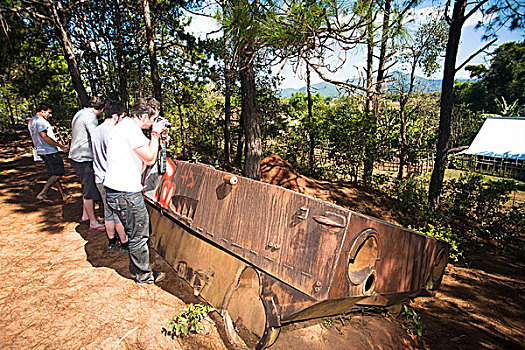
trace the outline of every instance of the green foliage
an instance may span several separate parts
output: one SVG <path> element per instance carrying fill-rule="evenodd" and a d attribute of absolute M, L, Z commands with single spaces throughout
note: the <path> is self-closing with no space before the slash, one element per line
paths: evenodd
<path fill-rule="evenodd" d="M 525 203 L 520 203 L 522 204 L 512 206 L 506 210 L 502 210 L 495 212 L 490 221 L 485 223 L 484 228 L 487 233 L 493 238 L 503 243 L 507 247 L 513 250 L 517 253 L 524 248 L 522 238 L 525 237 Z"/>
<path fill-rule="evenodd" d="M 506 107 L 503 108 L 505 113 L 510 113 L 509 107 L 515 104 L 512 110 L 514 116 L 525 116 L 525 42 L 510 42 L 502 45 L 493 52 L 493 56 L 489 69 L 484 69 L 474 66 L 469 66 L 471 73 L 480 78 L 473 82 L 468 82 L 456 85 L 454 93 L 456 104 L 463 104 L 471 110 L 475 112 L 497 113 L 501 112 L 502 106 L 501 102 L 505 101 Z M 493 103 L 497 98 L 500 103 Z"/>
<path fill-rule="evenodd" d="M 407 214 L 409 223 L 408 227 L 429 236 L 446 242 L 449 246 L 449 256 L 452 261 L 456 262 L 462 258 L 463 254 L 463 250 L 461 246 L 463 242 L 458 231 L 452 229 L 448 221 L 447 214 L 441 210 L 433 208 L 427 201 L 427 181 L 416 177 L 414 174 L 410 174 L 403 180 L 396 180 L 386 188 L 389 193 L 401 201 L 400 205 Z"/>
<path fill-rule="evenodd" d="M 263 147 L 263 153 L 267 153 L 267 150 L 274 140 L 278 139 L 286 128 L 285 106 L 277 93 L 279 80 L 274 76 L 270 70 L 260 70 L 257 75 L 256 89 L 257 99 L 257 106 L 259 114 L 261 126 L 261 135 Z"/>
<path fill-rule="evenodd" d="M 209 305 L 197 304 L 190 304 L 185 312 L 175 316 L 172 320 L 169 321 L 169 331 L 165 328 L 162 329 L 163 334 L 172 337 L 170 338 L 186 336 L 191 332 L 196 333 L 203 329 L 201 321 L 211 312 L 216 310 Z"/>
<path fill-rule="evenodd" d="M 410 174 L 402 180 L 393 180 L 388 176 L 375 176 L 373 184 L 379 190 L 398 200 L 399 206 L 406 215 L 405 225 L 422 233 L 448 243 L 451 261 L 457 261 L 463 258 L 465 246 L 473 240 L 478 238 L 494 240 L 501 243 L 504 249 L 518 256 L 522 254 L 523 246 L 522 240 L 525 235 L 525 205 L 509 206 L 510 194 L 518 188 L 516 182 L 512 180 L 487 180 L 480 174 L 463 174 L 457 179 L 452 179 L 445 181 L 440 206 L 436 208 L 428 203 L 427 198 L 428 179 Z"/>
<path fill-rule="evenodd" d="M 332 317 L 331 319 L 330 317 L 325 319 L 324 318 L 323 324 L 325 327 L 330 328 L 332 327 L 333 323 Z"/>
<path fill-rule="evenodd" d="M 480 112 L 473 112 L 468 105 L 456 104 L 453 108 L 451 126 L 451 147 L 470 145 L 479 131 L 486 118 L 484 114 Z"/>
<path fill-rule="evenodd" d="M 309 120 L 307 109 L 307 98 L 305 93 L 300 92 L 295 94 L 281 105 L 280 104 L 281 115 L 276 115 L 273 123 L 280 125 L 280 130 L 275 129 L 275 142 L 268 145 L 265 153 L 273 153 L 278 155 L 287 161 L 296 169 L 302 173 L 312 175 L 309 170 L 308 158 L 311 136 L 315 140 L 316 148 L 322 148 L 326 141 L 326 129 L 324 121 L 327 117 L 325 112 L 330 108 L 319 94 L 313 95 L 313 121 Z"/>
<path fill-rule="evenodd" d="M 421 319 L 414 309 L 407 307 L 407 305 L 403 305 L 403 308 L 400 315 L 404 318 L 402 323 L 406 330 L 411 333 L 420 337 L 422 336 L 423 330 L 425 327 Z"/>
<path fill-rule="evenodd" d="M 457 234 L 453 232 L 452 228 L 447 224 L 440 226 L 435 226 L 429 223 L 424 226 L 416 229 L 415 230 L 420 232 L 426 235 L 440 240 L 448 244 L 449 248 L 449 257 L 453 262 L 457 262 L 463 258 L 463 251 L 460 247 L 461 242 L 457 236 Z M 409 226 L 410 229 L 414 229 L 413 228 Z"/>
<path fill-rule="evenodd" d="M 457 226 L 463 227 L 467 231 L 473 231 L 474 234 L 483 236 L 487 238 L 493 238 L 499 234 L 491 231 L 489 229 L 505 210 L 504 206 L 510 198 L 510 193 L 516 189 L 516 183 L 512 180 L 501 180 L 484 182 L 483 176 L 479 174 L 462 174 L 459 179 L 452 179 L 444 183 L 444 194 L 442 199 L 441 210 L 445 211 Z"/>
<path fill-rule="evenodd" d="M 356 181 L 359 169 L 365 158 L 365 154 L 367 145 L 373 144 L 377 141 L 369 131 L 372 126 L 372 121 L 366 113 L 360 110 L 356 100 L 348 98 L 335 104 L 332 108 L 327 109 L 326 114 L 322 121 L 320 128 L 325 131 L 326 135 L 325 145 L 328 152 L 329 157 L 333 162 L 335 167 L 341 170 Z M 376 147 L 377 150 L 382 148 Z"/>
<path fill-rule="evenodd" d="M 498 109 L 499 114 L 505 117 L 513 117 L 517 116 L 518 112 L 518 103 L 517 105 L 518 100 L 515 100 L 512 104 L 508 104 L 504 97 L 502 95 L 501 99 L 496 98 L 494 101 Z"/>
<path fill-rule="evenodd" d="M 188 151 L 187 156 L 191 158 L 195 154 L 200 154 L 205 162 L 212 163 L 216 159 L 220 158 L 221 145 L 223 133 L 222 120 L 218 117 L 221 113 L 220 109 L 222 102 L 222 97 L 217 90 L 212 86 L 186 84 L 184 92 L 187 99 L 180 104 L 174 112 L 177 112 L 176 123 L 174 130 L 180 131 L 173 136 L 181 137 L 181 129 L 184 137 L 185 149 Z M 182 120 L 183 126 L 180 125 Z"/>

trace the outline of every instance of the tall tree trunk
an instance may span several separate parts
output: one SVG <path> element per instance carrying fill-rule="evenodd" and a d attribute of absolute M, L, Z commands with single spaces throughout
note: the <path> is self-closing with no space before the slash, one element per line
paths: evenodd
<path fill-rule="evenodd" d="M 242 166 L 242 162 L 244 155 L 245 136 L 244 129 L 245 111 L 246 111 L 244 98 L 242 96 L 244 96 L 243 87 L 241 83 L 241 85 L 241 112 L 239 116 L 239 123 L 238 136 L 237 143 L 236 156 L 234 161 L 236 166 L 240 168 Z"/>
<path fill-rule="evenodd" d="M 405 106 L 401 101 L 400 108 L 400 131 L 401 141 L 399 159 L 399 164 L 398 175 L 397 177 L 400 181 L 403 177 L 403 173 L 406 162 L 406 151 L 407 147 L 406 134 L 406 127 L 407 123 L 405 119 L 405 114 L 404 110 Z"/>
<path fill-rule="evenodd" d="M 308 65 L 306 66 L 307 70 L 306 72 L 307 74 L 307 95 L 308 117 L 309 144 L 309 163 L 310 175 L 314 174 L 314 159 L 315 139 L 314 132 L 313 109 L 313 104 L 311 90 L 310 70 L 310 66 Z"/>
<path fill-rule="evenodd" d="M 370 120 L 370 125 L 369 136 L 367 139 L 365 147 L 365 155 L 363 171 L 363 182 L 370 185 L 373 172 L 375 154 L 377 151 L 374 145 L 375 143 L 375 134 L 377 121 L 375 119 L 372 109 L 372 101 L 373 95 L 372 91 L 373 79 L 373 55 L 374 43 L 373 30 L 371 16 L 371 9 L 369 9 L 367 32 L 367 57 L 366 80 L 365 112 L 366 118 Z"/>
<path fill-rule="evenodd" d="M 383 21 L 382 30 L 382 34 L 380 48 L 377 77 L 376 91 L 377 93 L 374 99 L 374 114 L 377 116 L 379 112 L 379 97 L 383 90 L 385 73 L 386 57 L 388 42 L 390 35 L 390 24 L 391 4 L 391 0 L 386 0 L 385 5 Z"/>
<path fill-rule="evenodd" d="M 154 32 L 152 26 L 150 9 L 148 0 L 142 0 L 145 21 L 146 27 L 146 35 L 148 43 L 148 51 L 150 63 L 151 75 L 154 96 L 161 104 L 161 111 L 162 109 L 162 94 L 160 76 L 159 78 L 158 63 L 156 53 L 154 37 Z"/>
<path fill-rule="evenodd" d="M 180 124 L 181 145 L 182 151 L 182 155 L 184 159 L 186 155 L 185 148 L 186 148 L 185 145 L 184 128 L 183 123 L 184 121 L 182 108 L 180 103 L 177 106 L 178 108 Z"/>
<path fill-rule="evenodd" d="M 121 10 L 119 5 L 115 4 L 114 8 L 115 16 L 115 24 L 117 35 L 115 45 L 116 61 L 117 65 L 118 85 L 118 94 L 121 102 L 128 106 L 128 79 L 126 57 L 124 53 L 124 44 L 122 22 Z"/>
<path fill-rule="evenodd" d="M 230 148 L 231 140 L 230 128 L 231 126 L 231 79 L 231 70 L 225 67 L 224 73 L 225 85 L 225 94 L 224 113 L 225 117 L 224 134 L 224 155 L 226 164 L 230 164 L 231 160 Z"/>
<path fill-rule="evenodd" d="M 467 0 L 456 0 L 454 6 L 453 13 L 450 25 L 445 57 L 444 72 L 442 83 L 440 107 L 440 113 L 439 130 L 435 161 L 429 188 L 429 202 L 436 206 L 439 205 L 439 198 L 441 191 L 445 172 L 447 164 L 447 153 L 449 146 L 451 123 L 451 117 L 453 102 L 453 87 L 456 68 L 456 60 L 464 18 Z"/>
<path fill-rule="evenodd" d="M 243 125 L 246 143 L 246 155 L 244 165 L 244 176 L 254 179 L 260 180 L 261 174 L 261 160 L 262 156 L 261 139 L 260 123 L 256 100 L 255 76 L 253 64 L 249 55 L 244 52 L 241 56 L 241 64 L 240 75 L 243 97 L 243 109 L 242 113 L 243 117 Z"/>
<path fill-rule="evenodd" d="M 49 10 L 55 33 L 62 49 L 72 81 L 73 86 L 77 94 L 77 97 L 79 101 L 79 105 L 82 107 L 86 106 L 89 99 L 88 95 L 82 80 L 76 57 L 74 53 L 73 46 L 68 29 L 68 25 L 65 18 L 61 1 L 54 1 L 46 0 L 44 4 Z"/>
<path fill-rule="evenodd" d="M 244 146 L 245 142 L 244 131 L 244 112 L 240 112 L 242 113 L 239 116 L 239 127 L 237 143 L 236 156 L 234 162 L 236 166 L 241 167 L 244 154 Z"/>

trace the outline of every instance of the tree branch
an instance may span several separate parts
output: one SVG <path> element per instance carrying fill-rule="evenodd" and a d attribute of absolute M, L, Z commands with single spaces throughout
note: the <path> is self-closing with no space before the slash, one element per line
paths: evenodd
<path fill-rule="evenodd" d="M 359 90 L 365 92 L 367 92 L 367 88 L 362 87 L 351 83 L 334 80 L 329 78 L 324 75 L 320 71 L 316 66 L 312 64 L 307 60 L 305 59 L 306 63 L 316 72 L 323 81 L 331 83 L 337 86 L 341 86 L 344 87 L 348 89 L 354 89 Z"/>
<path fill-rule="evenodd" d="M 476 12 L 489 0 L 483 0 L 479 2 L 474 8 L 469 11 L 469 13 L 462 18 L 461 23 L 463 23 Z"/>
<path fill-rule="evenodd" d="M 455 73 L 456 73 L 460 70 L 469 62 L 476 56 L 485 50 L 491 45 L 495 43 L 498 40 L 496 39 L 493 40 L 485 45 L 484 47 L 477 51 L 466 59 L 460 66 L 455 69 Z"/>

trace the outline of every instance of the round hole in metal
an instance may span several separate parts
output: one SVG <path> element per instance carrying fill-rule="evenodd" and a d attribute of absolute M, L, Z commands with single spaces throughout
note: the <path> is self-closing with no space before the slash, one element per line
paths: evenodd
<path fill-rule="evenodd" d="M 375 284 L 375 276 L 374 274 L 370 274 L 367 279 L 364 288 L 364 292 L 367 293 L 372 291 Z"/>
<path fill-rule="evenodd" d="M 347 272 L 350 282 L 355 285 L 359 285 L 368 279 L 372 273 L 374 269 L 376 261 L 378 257 L 378 244 L 376 239 L 374 236 L 370 236 L 365 240 L 359 248 L 353 260 L 349 261 Z"/>

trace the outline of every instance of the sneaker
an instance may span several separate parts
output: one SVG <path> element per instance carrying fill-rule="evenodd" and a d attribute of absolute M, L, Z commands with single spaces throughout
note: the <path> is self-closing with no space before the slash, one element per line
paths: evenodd
<path fill-rule="evenodd" d="M 124 255 L 129 255 L 129 251 L 128 244 L 126 243 L 124 244 L 120 244 L 119 251 L 119 255 L 123 256 Z"/>
<path fill-rule="evenodd" d="M 165 279 L 166 275 L 167 274 L 163 272 L 153 271 L 153 273 L 154 281 L 150 283 L 148 282 L 140 282 L 136 281 L 137 284 L 150 284 L 157 283 Z M 130 275 L 134 278 L 136 278 L 136 276 L 132 274 Z"/>
<path fill-rule="evenodd" d="M 113 253 L 118 251 L 119 249 L 120 243 L 119 241 L 114 239 L 110 239 L 106 250 L 107 253 Z"/>
<path fill-rule="evenodd" d="M 156 283 L 157 283 L 165 279 L 166 275 L 167 274 L 163 272 L 153 271 L 154 281 Z"/>
<path fill-rule="evenodd" d="M 154 265 L 155 267 L 155 263 L 153 261 L 151 264 L 150 262 L 150 266 L 151 268 L 153 273 L 155 273 L 155 271 L 153 271 Z M 136 279 L 136 275 L 132 273 L 130 273 L 130 276 L 134 279 Z"/>

